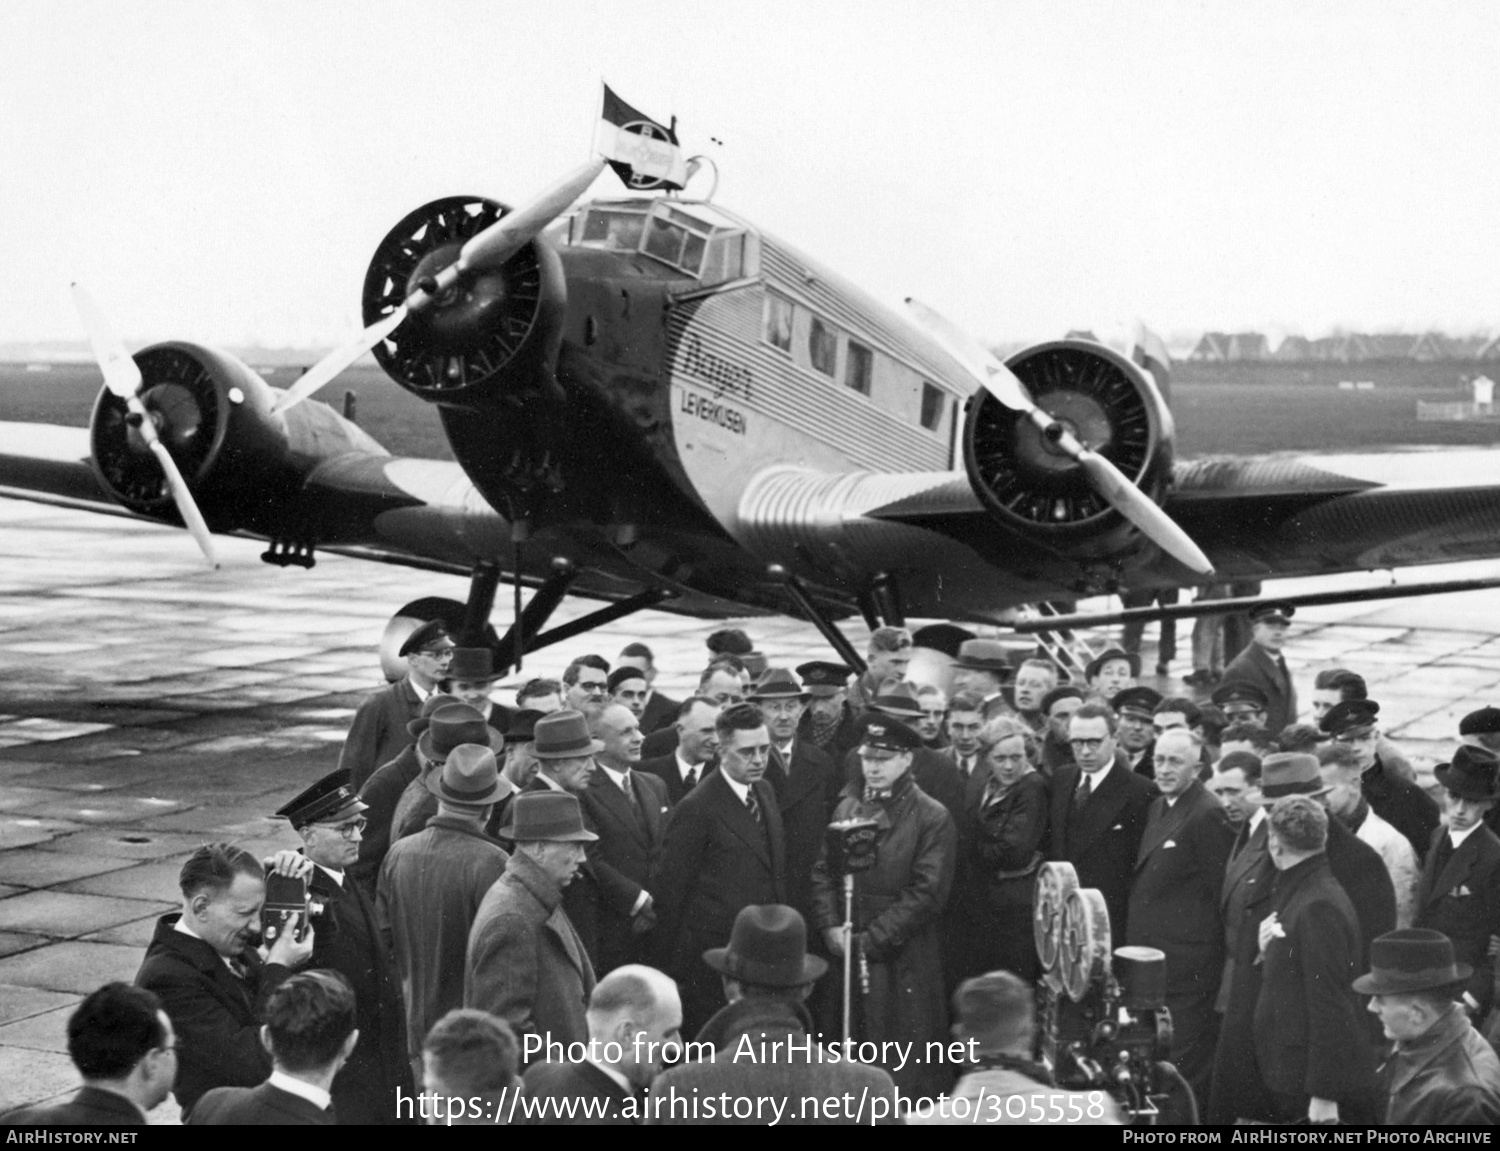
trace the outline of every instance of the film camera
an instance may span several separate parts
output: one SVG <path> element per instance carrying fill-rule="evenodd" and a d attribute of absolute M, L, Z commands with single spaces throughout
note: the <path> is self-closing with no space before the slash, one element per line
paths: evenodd
<path fill-rule="evenodd" d="M 311 897 L 306 880 L 287 877 L 271 871 L 266 877 L 266 892 L 261 914 L 261 940 L 266 947 L 270 947 L 287 931 L 293 931 L 299 941 L 305 938 L 311 919 L 322 914 L 325 906 L 322 902 Z"/>
<path fill-rule="evenodd" d="M 1108 909 L 1098 889 L 1080 887 L 1075 869 L 1067 862 L 1044 863 L 1038 874 L 1034 905 L 1034 936 L 1043 975 L 1038 984 L 1037 1058 L 1051 1068 L 1058 1086 L 1078 1090 L 1101 1089 L 1111 1094 L 1136 1124 L 1156 1122 L 1168 1100 L 1180 1107 L 1180 1093 L 1189 1090 L 1168 1060 L 1172 1043 L 1172 1020 L 1165 1003 L 1165 954 L 1147 946 L 1112 949 Z"/>

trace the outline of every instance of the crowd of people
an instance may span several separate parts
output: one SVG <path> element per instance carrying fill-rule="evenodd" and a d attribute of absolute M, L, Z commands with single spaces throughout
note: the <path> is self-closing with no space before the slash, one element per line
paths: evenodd
<path fill-rule="evenodd" d="M 402 648 L 410 673 L 360 706 L 336 768 L 279 809 L 303 843 L 263 861 L 229 844 L 205 844 L 181 868 L 182 910 L 161 919 L 133 987 L 111 983 L 84 1000 L 69 1025 L 69 1050 L 85 1084 L 73 1100 L 5 1116 L 6 1123 L 136 1123 L 171 1090 L 187 1123 L 1037 1122 L 1005 1100 L 1044 1090 L 1067 1105 L 1059 1122 L 1121 1122 L 1123 1113 L 1105 1092 L 1058 1092 L 1036 1057 L 1034 891 L 1044 861 L 1064 861 L 1104 899 L 1112 942 L 1164 953 L 1173 1063 L 1207 1122 L 1493 1123 L 1500 1120 L 1496 954 L 1500 949 L 1500 708 L 1483 708 L 1460 721 L 1452 760 L 1435 768 L 1437 802 L 1380 727 L 1380 706 L 1355 668 L 1319 671 L 1305 711 L 1282 653 L 1292 609 L 1268 603 L 1251 614 L 1249 642 L 1199 694 L 1168 696 L 1141 682 L 1138 652 L 1108 648 L 1070 682 L 1053 662 L 980 638 L 957 644 L 948 683 L 910 683 L 911 634 L 890 626 L 871 633 L 863 672 L 826 660 L 771 667 L 742 631 L 716 632 L 694 694 L 679 702 L 657 691 L 653 652 L 633 642 L 612 662 L 591 654 L 520 686 L 511 708 L 492 698 L 503 672 L 490 649 L 458 646 L 439 622 L 417 628 Z M 854 871 L 829 824 L 874 842 L 873 858 Z M 839 1099 L 878 1099 L 854 1114 Z"/>

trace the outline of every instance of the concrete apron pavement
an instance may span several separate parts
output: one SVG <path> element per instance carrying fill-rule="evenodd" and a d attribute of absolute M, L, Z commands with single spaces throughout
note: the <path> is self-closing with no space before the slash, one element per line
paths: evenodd
<path fill-rule="evenodd" d="M 65 1021 L 82 995 L 108 980 L 132 980 L 158 916 L 177 907 L 180 862 L 200 843 L 226 838 L 262 854 L 298 841 L 273 810 L 335 764 L 345 729 L 361 697 L 380 684 L 376 645 L 390 614 L 403 603 L 429 594 L 464 599 L 466 580 L 325 556 L 311 572 L 260 563 L 261 544 L 221 539 L 222 570 L 207 571 L 186 534 L 119 519 L 0 499 L 0 756 L 0 1110 L 65 1094 L 78 1083 L 66 1053 Z M 1485 632 L 1500 594 L 1476 593 L 1433 600 L 1321 609 L 1298 614 L 1287 654 L 1306 700 L 1313 670 L 1342 664 L 1366 674 L 1390 732 L 1425 769 L 1449 755 L 1458 715 L 1500 698 L 1500 641 Z M 611 659 L 630 639 L 642 640 L 656 649 L 663 690 L 681 699 L 705 660 L 704 637 L 722 624 L 644 612 L 532 656 L 524 673 L 556 676 L 573 656 L 595 650 Z M 832 656 L 824 642 L 806 623 L 776 618 L 740 621 L 776 665 Z M 553 622 L 584 614 L 592 605 L 569 601 Z M 155 1124 L 178 1121 L 170 1100 L 151 1115 Z M 1180 641 L 1176 675 L 1190 671 L 1189 644 Z M 496 693 L 509 704 L 519 676 Z M 858 625 L 846 629 L 858 645 L 865 635 Z M 1177 679 L 1157 687 L 1183 693 Z"/>

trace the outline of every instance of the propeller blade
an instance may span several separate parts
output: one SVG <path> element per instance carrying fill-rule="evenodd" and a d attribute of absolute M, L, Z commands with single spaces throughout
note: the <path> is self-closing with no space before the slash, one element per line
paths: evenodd
<path fill-rule="evenodd" d="M 907 298 L 905 302 L 914 315 L 947 352 L 965 366 L 970 373 L 1001 404 L 1015 411 L 1030 412 L 1035 406 L 1020 380 L 982 344 L 938 312 L 914 298 Z"/>
<path fill-rule="evenodd" d="M 142 385 L 142 376 L 138 366 L 115 334 L 102 310 L 83 286 L 75 282 L 70 285 L 75 306 L 108 389 L 117 397 L 128 400 L 138 394 Z"/>
<path fill-rule="evenodd" d="M 458 273 L 479 267 L 502 264 L 534 238 L 583 194 L 603 170 L 606 160 L 597 158 L 578 168 L 547 188 L 528 204 L 509 213 L 468 240 L 461 249 L 456 265 Z"/>
<path fill-rule="evenodd" d="M 220 565 L 212 544 L 210 532 L 183 477 L 167 447 L 160 439 L 150 416 L 139 399 L 132 396 L 131 410 L 142 418 L 140 429 L 144 439 L 157 458 L 166 477 L 177 510 L 205 557 L 216 570 Z"/>
<path fill-rule="evenodd" d="M 910 297 L 905 302 L 929 333 L 1002 405 L 1027 415 L 1057 446 L 1081 465 L 1094 489 L 1156 545 L 1195 573 L 1207 576 L 1213 573 L 1212 563 L 1190 537 L 1156 503 L 1144 494 L 1108 459 L 1084 445 L 1035 404 L 1018 377 L 971 336 L 936 311 Z"/>
<path fill-rule="evenodd" d="M 314 394 L 344 371 L 356 360 L 384 339 L 402 323 L 408 314 L 408 305 L 402 304 L 388 316 L 368 327 L 354 339 L 336 348 L 300 377 L 280 397 L 273 406 L 271 415 L 283 413 Z"/>
<path fill-rule="evenodd" d="M 1093 486 L 1113 507 L 1134 524 L 1162 550 L 1199 575 L 1210 576 L 1214 571 L 1213 565 L 1187 533 L 1106 458 L 1084 447 L 1076 457 L 1088 475 Z"/>

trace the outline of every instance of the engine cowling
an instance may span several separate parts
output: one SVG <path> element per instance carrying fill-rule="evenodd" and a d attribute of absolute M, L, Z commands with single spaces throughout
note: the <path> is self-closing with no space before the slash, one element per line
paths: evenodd
<path fill-rule="evenodd" d="M 306 403 L 277 416 L 271 410 L 279 394 L 246 364 L 227 353 L 182 341 L 150 345 L 133 356 L 142 373 L 141 399 L 212 531 L 248 530 L 276 538 L 288 531 L 278 515 L 292 503 L 310 471 L 321 461 L 354 450 L 386 454 L 368 435 L 321 403 Z M 97 478 L 119 503 L 133 511 L 173 524 L 181 522 L 160 466 L 129 415 L 124 401 L 105 388 L 96 399 L 90 426 L 92 461 Z"/>
<path fill-rule="evenodd" d="M 1010 529 L 1080 560 L 1117 556 L 1141 540 L 1139 532 L 1093 489 L 1080 465 L 1050 442 L 1033 421 L 982 391 L 971 400 L 964 433 L 964 462 L 974 491 L 991 515 Z M 1030 347 L 1012 356 L 1006 364 L 1021 379 L 1036 404 L 1060 422 L 1084 444 L 1105 457 L 1149 497 L 1159 502 L 1170 480 L 1175 432 L 1170 410 L 1150 376 L 1124 356 L 1098 343 L 1063 339 Z"/>
<path fill-rule="evenodd" d="M 549 242 L 538 236 L 501 265 L 467 274 L 420 312 L 411 315 L 373 352 L 384 370 L 398 385 L 430 402 L 480 407 L 500 398 L 520 399 L 528 390 L 548 386 L 561 342 L 566 287 L 560 260 Z M 456 196 L 433 201 L 408 214 L 386 235 L 371 260 L 362 294 L 364 323 L 377 323 L 456 258 L 464 242 L 503 216 L 508 209 L 496 201 L 469 196 Z"/>

